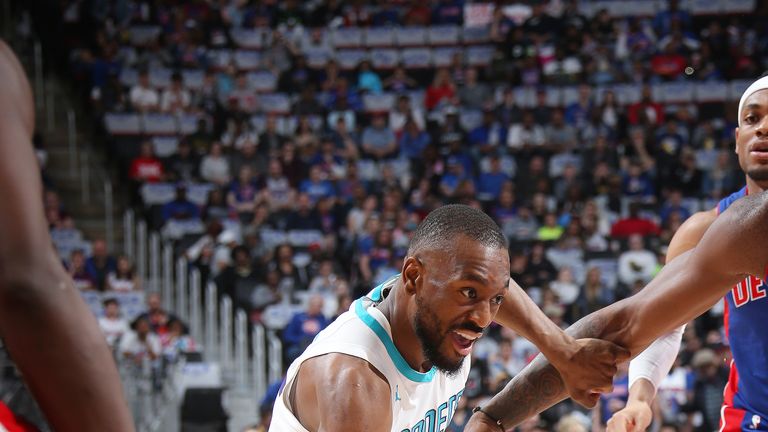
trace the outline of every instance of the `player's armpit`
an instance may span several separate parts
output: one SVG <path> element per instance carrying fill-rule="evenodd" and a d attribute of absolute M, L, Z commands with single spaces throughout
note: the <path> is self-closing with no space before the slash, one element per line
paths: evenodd
<path fill-rule="evenodd" d="M 380 372 L 365 360 L 342 354 L 327 354 L 304 361 L 297 375 L 295 389 L 295 397 L 291 402 L 293 414 L 308 431 L 325 432 L 355 430 L 390 432 L 392 423 L 391 392 L 389 384 Z"/>

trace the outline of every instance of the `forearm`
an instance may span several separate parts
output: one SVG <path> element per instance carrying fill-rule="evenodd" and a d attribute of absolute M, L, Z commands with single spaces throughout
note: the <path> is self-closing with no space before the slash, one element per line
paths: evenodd
<path fill-rule="evenodd" d="M 536 345 L 547 358 L 555 360 L 563 356 L 562 350 L 573 343 L 573 338 L 568 335 L 547 317 L 533 301 L 514 281 L 510 281 L 509 289 L 495 319 L 500 324 L 513 330 Z"/>
<path fill-rule="evenodd" d="M 49 265 L 48 269 L 39 269 L 26 277 L 5 277 L 0 285 L 0 328 L 7 347 L 51 425 L 55 430 L 102 431 L 133 431 L 133 425 L 123 394 L 117 371 L 105 341 L 92 315 L 65 274 Z"/>
<path fill-rule="evenodd" d="M 568 396 L 565 385 L 559 373 L 543 355 L 539 355 L 500 392 L 485 406 L 484 410 L 496 418 L 502 420 L 505 427 L 509 428 L 546 409 L 564 399 Z M 572 338 L 600 338 L 616 341 L 624 339 L 623 333 L 616 328 L 618 323 L 622 322 L 625 313 L 625 309 L 618 303 L 589 315 L 568 328 L 565 332 Z"/>

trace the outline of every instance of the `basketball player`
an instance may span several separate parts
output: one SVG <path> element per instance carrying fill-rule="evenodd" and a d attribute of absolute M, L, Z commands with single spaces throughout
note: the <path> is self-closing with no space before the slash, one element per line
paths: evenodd
<path fill-rule="evenodd" d="M 628 409 L 611 421 L 611 430 L 644 430 L 652 418 L 642 404 L 648 404 L 655 394 L 655 387 L 667 373 L 679 346 L 680 326 L 707 310 L 733 287 L 733 292 L 726 296 L 727 308 L 726 323 L 734 359 L 721 417 L 721 431 L 768 430 L 768 378 L 762 371 L 766 366 L 767 341 L 761 323 L 766 313 L 766 288 L 764 283 L 768 252 L 763 245 L 768 239 L 768 139 L 768 78 L 762 78 L 750 86 L 741 98 L 739 106 L 739 126 L 736 130 L 736 148 L 741 166 L 747 176 L 747 187 L 720 202 L 717 209 L 697 214 L 687 221 L 674 236 L 669 253 L 672 259 L 654 280 L 638 294 L 592 314 L 577 322 L 569 331 L 575 337 L 603 337 L 628 348 L 635 356 L 658 336 L 677 328 L 654 345 L 644 364 L 634 364 L 640 378 L 631 387 L 632 395 Z M 488 415 L 476 412 L 465 431 L 470 432 L 499 430 L 498 421 L 506 427 L 516 424 L 562 399 L 565 392 L 556 371 L 540 357 L 520 374 L 482 410 Z"/>
<path fill-rule="evenodd" d="M 304 353 L 289 367 L 285 383 L 275 402 L 271 427 L 275 431 L 439 431 L 447 427 L 462 395 L 470 366 L 470 354 L 474 343 L 492 321 L 504 300 L 506 319 L 520 322 L 512 328 L 527 327 L 527 332 L 541 331 L 540 339 L 557 347 L 558 341 L 567 340 L 555 326 L 515 284 L 510 293 L 509 260 L 506 239 L 495 222 L 482 212 L 469 206 L 448 205 L 431 212 L 414 233 L 400 274 L 374 289 L 367 297 L 356 300 L 348 311 L 317 336 Z M 627 358 L 628 353 L 613 345 L 603 345 L 591 340 L 584 342 L 581 358 L 564 365 L 568 373 L 572 369 L 598 370 L 599 379 L 576 383 L 594 392 L 608 390 L 616 362 Z"/>
<path fill-rule="evenodd" d="M 749 276 L 734 286 L 731 293 L 725 295 L 725 329 L 733 354 L 730 370 L 729 380 L 724 393 L 724 404 L 721 411 L 721 431 L 755 430 L 754 421 L 759 418 L 758 423 L 768 423 L 768 377 L 760 371 L 766 367 L 765 359 L 754 357 L 755 352 L 763 353 L 768 352 L 768 339 L 758 336 L 757 327 L 768 310 L 768 302 L 760 300 L 766 297 L 766 286 L 761 277 Z M 719 202 L 718 206 L 708 211 L 696 213 L 684 223 L 672 238 L 667 256 L 667 261 L 694 247 L 717 216 L 737 200 L 751 193 L 757 193 L 768 190 L 768 153 L 768 141 L 760 141 L 766 138 L 762 129 L 749 133 L 762 118 L 768 106 L 768 76 L 754 82 L 742 95 L 739 105 L 738 127 L 735 132 L 736 148 L 740 166 L 746 175 L 746 186 Z M 683 327 L 656 341 L 630 364 L 630 397 L 626 407 L 616 413 L 609 422 L 607 430 L 613 432 L 645 430 L 652 420 L 651 406 L 657 387 L 667 374 L 679 350 Z"/>
<path fill-rule="evenodd" d="M 58 431 L 133 431 L 133 425 L 123 394 L 116 367 L 95 319 L 80 297 L 62 266 L 52 245 L 42 206 L 42 187 L 37 163 L 32 150 L 31 139 L 34 128 L 34 112 L 31 91 L 21 66 L 9 47 L 0 39 L 0 196 L 2 200 L 0 207 L 0 335 L 52 428 Z M 0 417 L 0 430 L 19 430 L 17 424 L 1 424 L 14 418 L 6 413 Z"/>

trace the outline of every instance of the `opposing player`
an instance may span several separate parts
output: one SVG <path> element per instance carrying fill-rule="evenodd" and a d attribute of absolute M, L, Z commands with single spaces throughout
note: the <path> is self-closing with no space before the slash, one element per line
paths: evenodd
<path fill-rule="evenodd" d="M 742 97 L 739 110 L 739 127 L 736 132 L 737 149 L 741 165 L 748 177 L 748 189 L 723 201 L 716 212 L 700 215 L 690 221 L 675 242 L 678 251 L 690 249 L 671 261 L 649 285 L 638 294 L 585 317 L 568 330 L 574 337 L 602 337 L 627 347 L 635 356 L 656 338 L 682 325 L 707 310 L 738 283 L 733 294 L 727 297 L 729 308 L 729 335 L 736 365 L 743 360 L 737 376 L 733 370 L 731 377 L 739 379 L 727 386 L 723 430 L 767 430 L 768 396 L 765 392 L 765 350 L 764 333 L 760 327 L 765 313 L 765 289 L 761 282 L 765 275 L 768 253 L 764 246 L 768 238 L 768 192 L 762 191 L 768 176 L 768 80 L 764 78 L 755 82 Z M 465 430 L 469 432 L 500 430 L 495 422 L 500 420 L 506 428 L 518 423 L 564 398 L 565 392 L 557 371 L 540 357 L 520 374 L 483 409 L 490 415 L 475 414 Z M 647 417 L 622 418 L 624 426 L 634 424 L 635 430 L 651 420 Z M 644 386 L 653 386 L 650 380 L 636 382 Z M 655 390 L 645 388 L 646 396 Z"/>
<path fill-rule="evenodd" d="M 20 64 L 8 46 L 0 40 L 0 195 L 3 201 L 0 216 L 0 335 L 52 428 L 58 431 L 133 431 L 133 424 L 123 394 L 116 367 L 94 317 L 82 300 L 62 266 L 52 245 L 42 207 L 42 187 L 31 143 L 34 126 L 34 113 L 31 90 Z M 11 415 L 3 415 L 0 419 L 9 419 Z M 0 431 L 5 428 L 0 420 Z M 10 431 L 15 426 L 7 425 Z"/>
<path fill-rule="evenodd" d="M 467 206 L 451 205 L 434 210 L 420 225 L 413 236 L 401 273 L 373 290 L 369 295 L 354 302 L 351 308 L 320 334 L 300 357 L 289 367 L 286 380 L 275 403 L 271 427 L 274 431 L 437 431 L 446 428 L 461 397 L 470 367 L 470 354 L 474 343 L 503 306 L 502 321 L 528 335 L 554 358 L 560 359 L 566 372 L 570 373 L 585 402 L 594 404 L 594 390 L 608 390 L 616 362 L 626 358 L 627 353 L 615 346 L 594 340 L 575 342 L 560 331 L 516 285 L 510 284 L 509 261 L 506 240 L 499 228 L 486 214 Z M 578 354 L 568 359 L 562 351 Z M 584 379 L 596 371 L 597 378 Z"/>
<path fill-rule="evenodd" d="M 766 286 L 761 277 L 749 276 L 735 285 L 725 297 L 725 330 L 733 352 L 729 380 L 724 393 L 724 404 L 721 410 L 721 432 L 736 431 L 749 428 L 757 417 L 759 423 L 768 422 L 768 378 L 761 370 L 766 367 L 764 358 L 755 357 L 754 352 L 768 353 L 768 338 L 762 337 L 757 328 L 768 311 L 768 302 L 761 299 L 766 298 Z M 768 76 L 754 82 L 742 95 L 739 105 L 738 127 L 735 132 L 736 148 L 740 166 L 746 175 L 746 186 L 719 202 L 718 206 L 708 211 L 696 213 L 684 223 L 672 238 L 667 255 L 668 262 L 696 245 L 717 216 L 737 200 L 751 193 L 757 193 L 768 190 L 768 139 L 760 129 L 750 132 L 750 127 L 761 120 L 759 111 L 768 109 Z M 607 426 L 608 432 L 639 431 L 645 430 L 652 420 L 651 404 L 655 396 L 656 388 L 667 374 L 678 352 L 682 335 L 682 327 L 655 342 L 630 364 L 630 395 L 627 405 L 610 419 Z"/>

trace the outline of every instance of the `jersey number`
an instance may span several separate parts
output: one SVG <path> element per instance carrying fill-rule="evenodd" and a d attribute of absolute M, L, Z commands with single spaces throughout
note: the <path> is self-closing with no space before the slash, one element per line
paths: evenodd
<path fill-rule="evenodd" d="M 736 307 L 740 307 L 749 302 L 766 297 L 766 285 L 762 280 L 754 276 L 750 276 L 739 283 L 732 289 L 733 300 Z"/>

